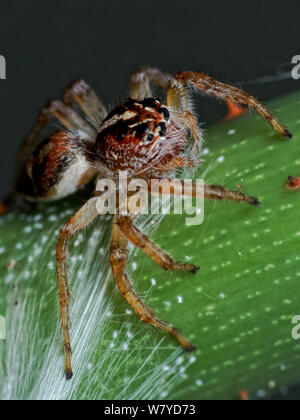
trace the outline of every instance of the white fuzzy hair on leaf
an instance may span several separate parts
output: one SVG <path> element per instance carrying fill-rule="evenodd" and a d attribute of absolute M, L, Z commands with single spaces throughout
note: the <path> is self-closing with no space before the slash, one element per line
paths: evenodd
<path fill-rule="evenodd" d="M 74 377 L 71 381 L 66 381 L 64 373 L 64 361 L 63 342 L 59 317 L 59 303 L 56 279 L 54 252 L 58 229 L 74 210 L 67 208 L 62 211 L 54 204 L 39 214 L 39 221 L 44 227 L 43 231 L 33 228 L 29 234 L 22 233 L 25 226 L 33 224 L 34 216 L 15 213 L 2 218 L 1 224 L 14 218 L 15 235 L 4 241 L 9 252 L 4 258 L 17 260 L 12 273 L 2 272 L 6 293 L 1 296 L 0 306 L 7 323 L 7 340 L 0 341 L 0 400 L 15 400 L 124 399 L 156 399 L 169 397 L 172 390 L 184 380 L 183 371 L 192 363 L 190 356 L 184 355 L 180 370 L 178 366 L 178 357 L 183 354 L 181 348 L 173 345 L 165 335 L 143 324 L 131 310 L 117 289 L 110 270 L 109 261 L 110 224 L 107 217 L 99 217 L 93 227 L 71 241 L 68 262 L 71 291 L 71 335 Z M 161 216 L 156 217 L 156 223 L 151 223 L 151 217 L 144 216 L 138 225 L 146 232 L 157 226 Z M 129 276 L 132 258 L 137 249 L 129 247 Z M 60 221 L 50 223 L 49 219 L 54 213 Z M 40 249 L 36 254 L 32 252 L 34 243 Z M 143 294 L 151 293 L 151 286 Z M 23 245 L 16 247 L 17 241 Z"/>

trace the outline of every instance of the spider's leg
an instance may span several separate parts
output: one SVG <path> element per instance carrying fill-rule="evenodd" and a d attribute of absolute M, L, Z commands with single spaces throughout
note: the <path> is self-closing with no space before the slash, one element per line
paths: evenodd
<path fill-rule="evenodd" d="M 203 137 L 201 129 L 200 129 L 196 118 L 194 114 L 189 110 L 177 111 L 171 108 L 172 120 L 176 123 L 185 127 L 186 130 L 189 130 L 193 140 L 193 149 L 190 154 L 194 156 L 200 151 L 201 144 L 203 143 Z"/>
<path fill-rule="evenodd" d="M 249 196 L 237 191 L 229 190 L 217 185 L 204 185 L 204 192 L 202 188 L 197 191 L 197 186 L 196 181 L 192 182 L 191 188 L 184 184 L 184 182 L 177 179 L 176 180 L 177 183 L 181 183 L 181 190 L 180 195 L 185 195 L 195 197 L 199 194 L 201 196 L 205 199 L 220 200 L 227 200 L 239 202 L 245 202 L 256 207 L 259 206 L 260 202 L 259 199 L 253 196 Z M 167 194 L 178 194 L 173 188 Z M 160 187 L 159 192 L 160 194 L 164 194 L 164 189 Z M 151 185 L 149 182 L 148 187 L 151 193 Z M 169 180 L 170 182 L 173 180 Z"/>
<path fill-rule="evenodd" d="M 62 124 L 63 128 L 71 130 L 81 129 L 91 136 L 94 136 L 94 132 L 88 124 L 72 109 L 59 100 L 52 100 L 41 110 L 33 127 L 31 131 L 25 140 L 23 146 L 28 147 L 35 144 L 39 136 L 46 127 L 51 121 L 54 116 Z"/>
<path fill-rule="evenodd" d="M 64 225 L 60 232 L 56 250 L 57 268 L 57 274 L 60 300 L 61 314 L 61 318 L 64 341 L 65 353 L 65 366 L 66 378 L 69 379 L 73 376 L 71 364 L 71 348 L 69 330 L 69 310 L 70 296 L 67 273 L 67 261 L 68 241 L 74 233 L 84 228 L 95 219 L 98 214 L 96 206 L 97 197 L 93 197 Z"/>
<path fill-rule="evenodd" d="M 24 172 L 24 168 L 32 158 L 33 154 L 37 148 L 42 139 L 42 134 L 54 117 L 62 124 L 63 128 L 71 130 L 79 130 L 85 133 L 86 137 L 89 142 L 95 138 L 95 132 L 90 125 L 73 110 L 59 100 L 53 100 L 48 103 L 40 112 L 31 130 L 20 146 L 18 153 L 14 186 L 12 191 L 9 196 L 5 198 L 4 203 L 9 203 L 4 206 L 6 212 L 15 207 L 16 207 L 19 200 L 18 191 L 18 185 L 20 181 L 23 183 L 22 177 Z M 83 135 L 76 137 L 81 140 Z"/>
<path fill-rule="evenodd" d="M 179 330 L 171 325 L 157 318 L 151 310 L 136 293 L 126 273 L 127 247 L 128 240 L 127 239 L 120 229 L 118 225 L 117 217 L 115 216 L 113 227 L 112 236 L 110 261 L 114 277 L 122 294 L 127 301 L 143 322 L 144 322 L 162 330 L 174 336 L 179 342 L 185 350 L 190 351 L 194 350 L 196 348 L 183 336 L 182 336 Z"/>
<path fill-rule="evenodd" d="M 141 249 L 147 255 L 159 265 L 166 270 L 181 271 L 186 271 L 194 273 L 198 271 L 199 267 L 189 263 L 180 263 L 175 261 L 154 243 L 144 234 L 136 227 L 134 226 L 132 218 L 128 216 L 118 216 L 118 223 L 119 227 L 123 233 L 133 244 Z"/>
<path fill-rule="evenodd" d="M 131 77 L 131 97 L 135 99 L 141 100 L 147 97 L 151 96 L 150 84 L 152 83 L 158 85 L 164 89 L 168 89 L 170 80 L 171 80 L 173 76 L 155 67 L 142 67 L 134 72 Z"/>
<path fill-rule="evenodd" d="M 155 172 L 168 172 L 176 169 L 185 167 L 192 168 L 196 169 L 198 165 L 197 166 L 197 161 L 194 160 L 194 159 L 182 157 L 176 157 L 172 159 L 169 162 L 162 166 L 159 166 L 155 167 L 154 165 Z"/>
<path fill-rule="evenodd" d="M 56 117 L 64 127 L 70 130 L 74 130 L 78 129 L 83 131 L 93 139 L 95 135 L 95 131 L 91 127 L 84 119 L 80 117 L 78 113 L 76 112 L 70 107 L 65 104 L 59 100 L 55 100 L 50 102 L 46 110 L 49 113 Z"/>
<path fill-rule="evenodd" d="M 240 192 L 236 191 L 229 190 L 217 185 L 205 185 L 204 190 L 204 198 L 206 199 L 221 200 L 229 200 L 239 202 L 245 202 L 256 207 L 258 207 L 260 203 L 259 199 L 257 197 L 251 196 L 246 195 Z M 194 186 L 194 187 L 196 191 L 196 187 Z"/>
<path fill-rule="evenodd" d="M 18 156 L 19 156 L 18 163 L 19 166 L 26 161 L 40 140 L 40 137 L 43 131 L 51 121 L 54 116 L 63 125 L 63 128 L 72 130 L 79 129 L 83 130 L 91 137 L 95 135 L 94 131 L 91 128 L 78 114 L 59 100 L 53 100 L 48 103 L 40 112 L 32 129 L 21 145 Z"/>
<path fill-rule="evenodd" d="M 97 130 L 101 122 L 107 114 L 107 111 L 105 107 L 99 99 L 97 95 L 91 88 L 84 80 L 77 80 L 70 85 L 65 91 L 63 97 L 63 101 L 66 105 L 73 106 L 77 102 L 81 109 L 84 113 L 90 122 L 94 125 Z"/>
<path fill-rule="evenodd" d="M 176 74 L 170 85 L 168 92 L 168 103 L 179 109 L 188 101 L 188 93 L 185 86 L 190 85 L 205 94 L 215 96 L 225 101 L 228 100 L 232 101 L 234 104 L 246 106 L 257 111 L 264 119 L 268 121 L 275 130 L 284 138 L 291 138 L 291 133 L 281 125 L 277 119 L 273 116 L 269 110 L 260 103 L 257 99 L 240 89 L 217 81 L 205 74 L 189 71 Z"/>

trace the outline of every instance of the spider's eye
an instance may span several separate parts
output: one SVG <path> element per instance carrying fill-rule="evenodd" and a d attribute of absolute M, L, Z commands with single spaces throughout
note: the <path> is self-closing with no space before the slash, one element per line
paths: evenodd
<path fill-rule="evenodd" d="M 117 129 L 116 132 L 116 136 L 118 141 L 122 141 L 126 138 L 128 130 L 126 125 L 122 124 L 120 124 Z"/>
<path fill-rule="evenodd" d="M 163 115 L 165 120 L 168 121 L 170 117 L 170 115 L 169 110 L 165 107 L 163 107 L 161 112 L 162 112 Z"/>
<path fill-rule="evenodd" d="M 149 142 L 153 140 L 154 136 L 152 133 L 149 133 L 147 137 L 147 141 L 149 141 Z"/>
<path fill-rule="evenodd" d="M 160 133 L 159 133 L 161 137 L 165 136 L 167 129 L 166 124 L 163 122 L 162 122 L 159 124 L 160 128 Z"/>
<path fill-rule="evenodd" d="M 127 135 L 123 132 L 124 133 L 119 134 L 118 139 L 120 141 L 124 140 L 126 136 Z"/>
<path fill-rule="evenodd" d="M 142 123 L 136 126 L 135 131 L 137 135 L 141 135 L 145 133 L 146 132 L 148 128 L 148 124 L 146 123 Z"/>

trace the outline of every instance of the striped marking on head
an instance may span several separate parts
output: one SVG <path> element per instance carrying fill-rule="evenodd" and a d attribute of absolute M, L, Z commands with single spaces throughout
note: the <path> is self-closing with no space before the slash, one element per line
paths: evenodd
<path fill-rule="evenodd" d="M 140 101 L 132 99 L 128 99 L 122 104 L 110 112 L 99 128 L 98 137 L 102 139 L 107 136 L 112 138 L 120 142 L 125 142 L 138 141 L 147 144 L 162 137 L 165 137 L 170 116 L 168 109 L 160 103 L 159 99 L 151 98 L 146 98 Z"/>

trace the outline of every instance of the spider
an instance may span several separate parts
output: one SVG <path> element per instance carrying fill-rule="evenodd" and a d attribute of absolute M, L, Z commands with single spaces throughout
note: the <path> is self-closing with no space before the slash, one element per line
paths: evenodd
<path fill-rule="evenodd" d="M 61 100 L 51 101 L 42 109 L 32 130 L 21 146 L 18 161 L 15 191 L 15 197 L 20 196 L 31 202 L 56 200 L 69 195 L 92 180 L 107 177 L 116 180 L 120 171 L 127 170 L 130 177 L 141 177 L 149 183 L 151 179 L 165 177 L 174 178 L 179 168 L 196 168 L 200 162 L 197 158 L 201 149 L 203 137 L 192 109 L 190 94 L 191 88 L 233 103 L 254 109 L 284 138 L 291 138 L 290 132 L 283 127 L 261 103 L 240 89 L 219 82 L 204 74 L 190 71 L 181 72 L 173 76 L 154 67 L 142 67 L 131 75 L 130 98 L 108 113 L 92 89 L 82 80 L 75 81 L 65 91 Z M 127 245 L 129 240 L 164 269 L 195 273 L 200 268 L 194 264 L 177 262 L 157 246 L 134 225 L 134 215 L 114 214 L 110 251 L 110 262 L 114 278 L 122 294 L 142 321 L 172 335 L 189 352 L 196 348 L 181 334 L 180 330 L 159 319 L 136 293 L 126 273 Z M 71 364 L 71 348 L 69 332 L 69 313 L 70 295 L 67 272 L 67 254 L 68 242 L 75 233 L 89 225 L 98 215 L 96 204 L 98 198 L 96 193 L 65 224 L 60 231 L 56 249 L 57 273 L 65 354 L 65 373 L 68 380 L 73 376 Z M 215 185 L 204 185 L 204 198 L 216 200 L 232 200 L 258 206 L 259 199 Z M 54 117 L 64 126 L 53 134 L 43 136 L 43 132 Z M 167 92 L 165 104 L 151 94 L 151 84 L 155 84 Z M 190 194 L 195 195 L 195 187 Z"/>

